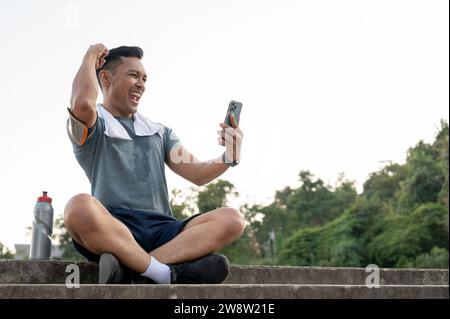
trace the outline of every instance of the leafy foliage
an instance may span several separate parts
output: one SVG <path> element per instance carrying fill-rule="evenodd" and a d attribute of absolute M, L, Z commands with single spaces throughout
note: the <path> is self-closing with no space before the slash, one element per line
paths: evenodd
<path fill-rule="evenodd" d="M 239 195 L 235 190 L 234 185 L 228 181 L 220 179 L 207 185 L 198 192 L 197 197 L 197 202 L 198 210 L 202 213 L 208 212 L 218 208 L 227 206 L 230 199 Z M 229 258 L 230 262 L 237 264 L 242 263 L 247 263 L 251 260 L 256 258 L 258 254 L 258 243 L 256 242 L 254 233 L 251 227 L 247 227 L 244 233 L 239 240 L 235 241 L 221 250 L 221 253 L 225 254 Z M 254 216 L 253 212 L 245 205 L 239 209 L 248 223 L 246 224 L 250 224 Z"/>
<path fill-rule="evenodd" d="M 62 255 L 60 259 L 66 260 L 79 261 L 83 261 L 86 259 L 75 250 L 72 239 L 66 229 L 64 225 L 64 217 L 60 215 L 55 218 L 54 224 L 54 231 L 52 237 L 53 242 L 58 244 L 60 249 L 63 251 Z"/>
<path fill-rule="evenodd" d="M 288 240 L 282 251 L 280 260 L 283 264 L 294 265 L 339 266 L 363 266 L 363 257 L 361 241 L 354 234 L 358 220 L 348 211 L 332 221 L 321 226 L 304 228 L 299 230 L 292 236 Z"/>
<path fill-rule="evenodd" d="M 216 182 L 208 184 L 204 189 L 198 193 L 198 199 L 197 204 L 198 208 L 201 213 L 211 211 L 217 208 L 226 206 L 227 201 L 230 196 L 236 196 L 240 195 L 235 191 L 235 188 L 233 184 L 225 180 L 220 180 L 219 178 Z"/>
<path fill-rule="evenodd" d="M 287 217 L 285 222 L 294 223 L 294 232 L 279 232 L 286 238 L 279 257 L 279 263 L 294 265 L 345 266 L 362 266 L 375 263 L 382 267 L 423 267 L 444 268 L 448 267 L 448 136 L 449 131 L 448 124 L 442 120 L 440 129 L 433 144 L 428 144 L 421 141 L 414 147 L 408 150 L 406 163 L 402 165 L 390 162 L 378 172 L 373 172 L 365 183 L 363 193 L 356 196 L 351 191 L 351 183 L 344 183 L 347 197 L 343 196 L 343 189 L 332 190 L 318 180 L 312 181 L 312 173 L 301 171 L 300 176 L 303 185 L 298 189 L 286 189 L 276 194 L 274 203 L 259 210 L 265 215 L 264 221 L 258 228 L 267 233 L 267 227 L 264 222 L 273 220 L 271 207 L 275 205 L 287 215 L 296 214 L 296 219 Z M 292 227 L 281 224 L 276 227 L 280 230 Z M 284 195 L 280 199 L 276 196 L 280 194 Z M 281 211 L 274 213 L 282 215 Z M 338 208 L 332 212 L 333 207 Z"/>
<path fill-rule="evenodd" d="M 195 191 L 192 187 L 189 194 L 183 194 L 182 190 L 174 189 L 171 191 L 172 195 L 170 200 L 170 204 L 172 211 L 173 216 L 177 219 L 181 220 L 193 215 L 196 212 L 192 204 L 194 193 L 195 195 Z"/>
<path fill-rule="evenodd" d="M 447 213 L 444 207 L 438 203 L 425 204 L 420 206 L 411 213 L 406 215 L 400 214 L 389 214 L 379 222 L 377 226 L 380 230 L 379 234 L 375 236 L 369 246 L 371 252 L 375 263 L 384 267 L 403 267 L 417 258 L 417 256 L 431 251 L 433 247 L 436 247 L 448 249 L 448 244 L 447 235 L 444 225 L 445 217 Z"/>
<path fill-rule="evenodd" d="M 412 268 L 448 268 L 449 264 L 449 257 L 448 250 L 444 248 L 433 247 L 430 252 L 421 254 L 417 256 L 415 260 L 407 263 L 405 267 Z"/>
<path fill-rule="evenodd" d="M 0 242 L 0 259 L 14 259 L 14 254 L 6 247 Z"/>

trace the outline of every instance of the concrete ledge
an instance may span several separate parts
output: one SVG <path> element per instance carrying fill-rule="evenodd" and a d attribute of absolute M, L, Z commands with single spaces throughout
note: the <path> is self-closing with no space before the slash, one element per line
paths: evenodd
<path fill-rule="evenodd" d="M 448 285 L 438 286 L 382 286 L 370 289 L 365 286 L 335 285 L 224 285 L 82 285 L 78 288 L 68 288 L 64 285 L 0 285 L 0 298 L 17 299 L 100 299 L 209 299 L 277 299 L 281 298 L 298 299 L 332 299 L 336 298 L 343 299 L 418 299 L 440 299 L 449 298 Z"/>
<path fill-rule="evenodd" d="M 274 266 L 233 266 L 230 273 L 225 282 L 231 284 L 238 284 L 242 283 L 249 284 L 314 284 L 337 285 L 364 285 L 368 274 L 364 268 L 324 267 L 296 267 Z M 445 269 L 396 269 L 380 268 L 380 285 L 444 285 L 449 283 L 449 271 Z"/>
<path fill-rule="evenodd" d="M 267 266 L 232 266 L 229 275 L 224 283 L 229 284 L 316 284 L 339 285 L 364 285 L 367 275 L 364 268 L 303 267 Z M 13 260 L 0 260 L 0 284 L 64 284 L 67 275 L 66 268 L 71 263 L 66 261 L 43 261 L 29 260 L 25 261 Z M 449 269 L 391 269 L 381 268 L 380 273 L 380 285 L 448 285 L 449 279 Z M 77 263 L 80 270 L 80 284 L 98 284 L 98 264 L 89 262 Z"/>
<path fill-rule="evenodd" d="M 73 263 L 64 261 L 38 260 L 0 260 L 0 284 L 64 284 L 69 273 L 66 271 L 66 267 Z M 98 284 L 98 264 L 89 262 L 82 262 L 77 264 L 80 270 L 80 284 Z"/>

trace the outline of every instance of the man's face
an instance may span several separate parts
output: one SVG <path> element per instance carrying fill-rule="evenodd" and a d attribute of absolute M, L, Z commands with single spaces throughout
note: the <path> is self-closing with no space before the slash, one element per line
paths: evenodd
<path fill-rule="evenodd" d="M 141 97 L 145 90 L 145 83 L 147 79 L 147 75 L 143 66 L 139 58 L 133 57 L 123 57 L 120 63 L 113 71 L 109 71 L 110 75 L 110 81 L 109 85 L 105 90 L 108 96 L 108 100 L 112 107 L 114 107 L 121 116 L 126 116 L 136 112 Z"/>

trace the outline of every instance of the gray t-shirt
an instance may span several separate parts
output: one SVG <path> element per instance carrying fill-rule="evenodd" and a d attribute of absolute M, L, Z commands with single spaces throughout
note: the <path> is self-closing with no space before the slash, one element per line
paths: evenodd
<path fill-rule="evenodd" d="M 156 212 L 172 216 L 165 174 L 165 163 L 168 158 L 171 148 L 180 143 L 179 138 L 170 128 L 164 126 L 164 132 L 162 138 L 158 133 L 150 136 L 136 136 L 134 131 L 133 118 L 126 118 L 116 117 L 133 140 L 128 140 L 117 138 L 112 138 L 104 134 L 105 128 L 104 118 L 98 116 L 95 124 L 90 130 L 90 135 L 84 144 L 80 146 L 73 141 L 71 135 L 67 134 L 72 143 L 74 153 L 78 162 L 83 169 L 91 184 L 91 194 L 95 197 L 107 208 L 120 208 Z"/>

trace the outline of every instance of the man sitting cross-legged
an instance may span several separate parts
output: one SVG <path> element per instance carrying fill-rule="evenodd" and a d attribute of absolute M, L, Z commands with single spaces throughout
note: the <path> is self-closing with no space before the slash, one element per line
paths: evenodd
<path fill-rule="evenodd" d="M 232 127 L 220 122 L 218 142 L 225 147 L 225 152 L 219 157 L 207 162 L 200 162 L 182 146 L 178 137 L 169 127 L 149 120 L 137 111 L 140 99 L 145 90 L 147 75 L 142 62 L 143 51 L 138 47 L 120 47 L 110 50 L 101 44 L 95 44 L 88 49 L 73 82 L 67 129 L 76 159 L 86 174 L 91 184 L 91 195 L 79 194 L 70 199 L 65 208 L 64 221 L 76 249 L 90 261 L 99 262 L 99 283 L 139 283 L 143 282 L 170 283 L 220 283 L 226 278 L 230 266 L 226 257 L 215 252 L 239 238 L 244 231 L 245 221 L 239 212 L 233 208 L 223 207 L 182 220 L 177 220 L 173 217 L 170 206 L 165 175 L 165 164 L 177 174 L 197 185 L 202 185 L 211 181 L 239 162 L 240 149 L 243 135 L 234 118 L 230 118 Z M 96 105 L 99 83 L 103 96 L 103 103 Z"/>

